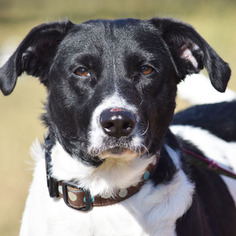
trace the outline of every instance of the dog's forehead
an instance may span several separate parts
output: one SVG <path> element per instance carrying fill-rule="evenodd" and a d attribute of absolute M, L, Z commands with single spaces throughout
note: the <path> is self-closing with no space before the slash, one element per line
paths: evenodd
<path fill-rule="evenodd" d="M 120 49 L 126 47 L 127 45 L 130 47 L 135 45 L 135 43 L 139 44 L 146 43 L 150 43 L 155 37 L 155 43 L 159 35 L 159 31 L 147 21 L 132 19 L 122 19 L 120 20 L 94 20 L 88 21 L 78 25 L 75 25 L 71 31 L 64 40 L 63 44 L 67 46 L 69 45 L 80 48 L 89 45 L 90 48 L 94 47 L 98 48 L 99 47 L 104 49 L 107 48 L 117 48 L 117 45 Z"/>
<path fill-rule="evenodd" d="M 85 22 L 82 24 L 80 26 L 82 30 L 88 31 L 93 34 L 99 34 L 103 36 L 103 35 L 107 37 L 123 38 L 127 38 L 136 36 L 138 34 L 142 34 L 145 30 L 145 34 L 148 34 L 149 32 L 153 32 L 154 27 L 147 21 L 143 20 L 133 19 L 121 19 L 117 20 L 93 20 Z"/>

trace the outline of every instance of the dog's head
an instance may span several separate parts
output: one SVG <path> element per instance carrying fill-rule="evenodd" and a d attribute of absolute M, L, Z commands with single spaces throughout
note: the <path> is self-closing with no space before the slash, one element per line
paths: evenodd
<path fill-rule="evenodd" d="M 15 52 L 0 70 L 0 88 L 6 96 L 13 91 L 18 77 L 24 72 L 39 78 L 46 87 L 48 92 L 48 99 L 46 105 L 46 112 L 43 118 L 55 137 L 71 155 L 84 161 L 95 165 L 107 158 L 121 158 L 129 160 L 145 154 L 154 154 L 158 152 L 163 138 L 172 119 L 175 106 L 176 86 L 187 74 L 198 73 L 201 69 L 206 68 L 213 86 L 220 92 L 224 91 L 230 76 L 230 70 L 228 66 L 191 26 L 169 19 L 160 19 L 157 18 L 145 21 L 130 19 L 110 21 L 104 20 L 91 21 L 76 25 L 68 21 L 41 25 L 33 29 L 22 42 Z"/>

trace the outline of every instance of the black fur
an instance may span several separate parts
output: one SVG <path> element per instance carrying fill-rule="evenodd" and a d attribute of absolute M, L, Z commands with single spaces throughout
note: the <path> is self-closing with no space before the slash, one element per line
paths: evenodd
<path fill-rule="evenodd" d="M 213 134 L 229 142 L 236 141 L 236 128 L 235 124 L 236 118 L 236 100 L 231 102 L 227 102 L 212 104 L 210 104 L 195 106 L 184 111 L 176 114 L 172 123 L 173 125 L 177 124 L 182 125 L 190 125 L 196 127 L 200 127 L 204 129 L 208 130 Z"/>

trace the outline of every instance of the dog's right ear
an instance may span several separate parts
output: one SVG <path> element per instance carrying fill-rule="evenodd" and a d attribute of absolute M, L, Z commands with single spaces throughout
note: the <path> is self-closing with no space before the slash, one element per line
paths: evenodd
<path fill-rule="evenodd" d="M 0 88 L 4 95 L 9 95 L 13 91 L 18 77 L 24 72 L 28 74 L 36 77 L 40 77 L 41 83 L 46 83 L 44 76 L 49 69 L 51 60 L 52 60 L 56 52 L 57 48 L 59 44 L 63 39 L 69 30 L 74 25 L 69 21 L 59 22 L 44 24 L 38 26 L 32 29 L 29 33 L 21 43 L 14 53 L 9 59 L 3 66 L 0 70 Z"/>

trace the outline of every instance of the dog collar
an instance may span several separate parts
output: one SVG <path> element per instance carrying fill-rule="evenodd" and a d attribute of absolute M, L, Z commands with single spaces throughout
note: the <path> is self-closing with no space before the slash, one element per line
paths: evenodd
<path fill-rule="evenodd" d="M 157 155 L 153 163 L 149 164 L 145 172 L 142 176 L 142 178 L 138 184 L 125 189 L 118 189 L 116 195 L 108 198 L 97 195 L 97 196 L 92 197 L 89 190 L 82 188 L 78 187 L 74 182 L 70 181 L 58 181 L 54 178 L 52 176 L 50 171 L 52 166 L 51 163 L 51 151 L 53 144 L 49 136 L 45 140 L 45 156 L 46 166 L 47 184 L 49 192 L 50 197 L 55 198 L 63 198 L 66 205 L 74 209 L 82 211 L 88 211 L 97 206 L 105 206 L 114 204 L 125 200 L 129 198 L 138 192 L 147 180 L 151 177 L 155 170 L 159 160 Z"/>

